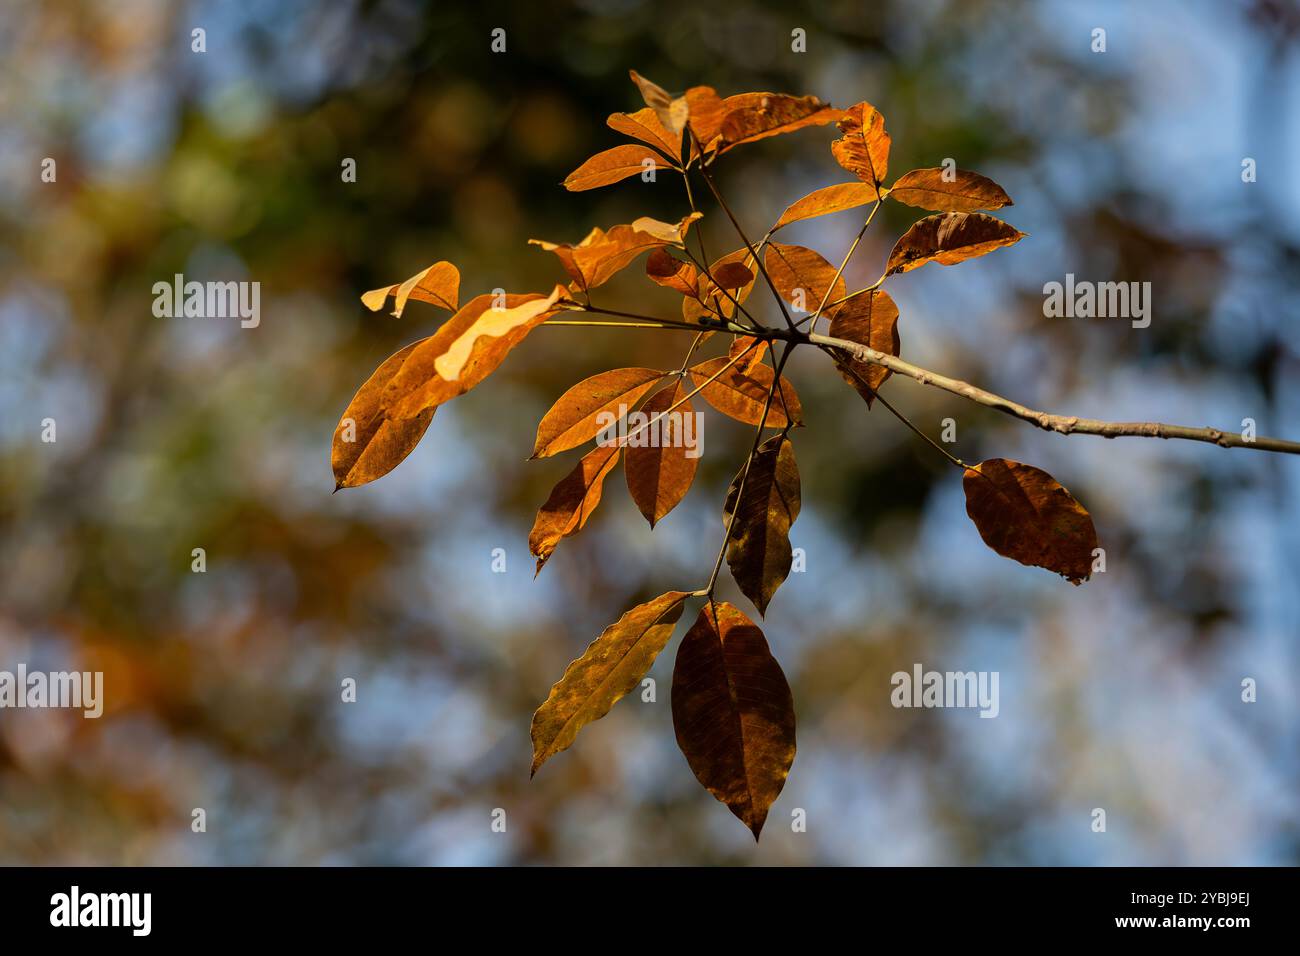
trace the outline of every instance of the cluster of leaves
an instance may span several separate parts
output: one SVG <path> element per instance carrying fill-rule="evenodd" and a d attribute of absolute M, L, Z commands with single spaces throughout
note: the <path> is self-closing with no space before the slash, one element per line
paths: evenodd
<path fill-rule="evenodd" d="M 623 456 L 629 493 L 652 527 L 685 498 L 699 462 L 678 442 L 637 440 L 675 411 L 690 415 L 696 396 L 720 413 L 755 428 L 753 448 L 729 486 L 722 511 L 725 534 L 711 577 L 700 590 L 669 592 L 627 611 L 570 664 L 532 719 L 533 773 L 638 684 L 670 639 L 688 599 L 702 599 L 702 607 L 678 650 L 670 700 L 678 744 L 699 781 L 758 835 L 795 759 L 795 720 L 790 688 L 760 629 L 742 610 L 713 596 L 724 558 L 740 590 L 762 616 L 792 566 L 789 532 L 800 511 L 800 481 L 790 434 L 802 421 L 796 389 L 780 374 L 791 349 L 810 340 L 803 326 L 825 316 L 832 339 L 900 356 L 899 309 L 881 286 L 886 278 L 933 262 L 949 265 L 1016 243 L 1024 234 L 984 212 L 1012 204 L 999 185 L 971 171 L 918 168 L 885 185 L 891 141 L 880 112 L 864 101 L 842 111 L 812 97 L 755 92 L 722 97 L 709 87 L 694 87 L 678 98 L 632 72 L 646 105 L 636 112 L 610 115 L 608 126 L 636 141 L 597 153 L 564 180 L 571 192 L 609 185 L 654 168 L 681 174 L 692 210 L 675 224 L 646 218 L 591 232 L 577 244 L 532 241 L 556 257 L 570 281 L 544 294 L 484 294 L 458 306 L 459 271 L 441 261 L 399 284 L 365 293 L 363 303 L 377 311 L 391 298 L 396 316 L 412 298 L 454 313 L 431 335 L 404 347 L 381 365 L 353 397 L 335 432 L 332 461 L 338 488 L 360 486 L 389 472 L 418 444 L 439 405 L 477 386 L 533 329 L 573 312 L 630 317 L 592 305 L 591 292 L 644 255 L 647 280 L 682 295 L 681 318 L 640 317 L 639 327 L 692 330 L 697 334 L 680 369 L 618 368 L 595 375 L 568 388 L 539 423 L 532 457 L 542 458 L 596 443 L 558 483 L 540 509 L 528 541 L 539 572 L 563 539 L 581 531 L 601 501 L 604 482 Z M 1090 576 L 1097 541 L 1089 513 L 1051 476 L 1034 467 L 1000 458 L 969 466 L 947 455 L 961 469 L 969 514 L 986 543 L 1003 556 L 1055 571 L 1076 584 Z M 840 129 L 830 153 L 856 179 L 823 187 L 791 204 L 757 245 L 750 242 L 715 187 L 710 169 L 729 150 L 764 138 L 833 123 Z M 772 236 L 790 223 L 870 205 L 863 232 L 885 198 L 934 212 L 918 221 L 897 241 L 876 284 L 849 293 L 842 275 L 853 247 L 838 268 L 813 249 L 776 241 Z M 689 247 L 692 226 L 701 216 L 691 190 L 691 174 L 704 180 L 742 240 L 741 247 L 710 262 L 697 228 L 698 257 Z M 891 369 L 823 344 L 842 378 L 872 407 Z M 785 328 L 766 326 L 745 306 L 761 275 L 785 321 Z M 728 337 L 726 352 L 691 364 L 698 349 L 716 334 Z M 636 408 L 639 424 L 610 437 L 609 417 Z M 627 324 L 590 320 L 564 324 Z"/>

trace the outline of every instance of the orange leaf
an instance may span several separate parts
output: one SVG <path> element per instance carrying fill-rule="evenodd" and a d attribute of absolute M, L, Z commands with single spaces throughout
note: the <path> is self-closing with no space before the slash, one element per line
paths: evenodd
<path fill-rule="evenodd" d="M 650 279 L 660 285 L 678 292 L 683 295 L 693 297 L 697 295 L 699 276 L 698 271 L 694 265 L 676 258 L 661 247 L 651 251 L 646 263 L 646 273 Z"/>
<path fill-rule="evenodd" d="M 686 391 L 680 380 L 654 394 L 640 410 L 651 421 L 662 415 L 657 424 L 649 426 L 637 435 L 629 434 L 625 460 L 625 473 L 631 497 L 652 527 L 682 500 L 692 484 L 698 464 L 701 435 L 695 430 L 694 412 L 689 400 L 683 401 Z M 693 448 L 686 447 L 686 431 L 689 427 Z M 634 444 L 640 438 L 649 438 L 642 444 Z M 681 405 L 668 411 L 679 400 Z"/>
<path fill-rule="evenodd" d="M 486 294 L 473 298 L 431 336 L 418 344 L 386 386 L 381 400 L 388 414 L 396 419 L 409 419 L 470 390 L 490 374 L 532 330 L 554 312 L 554 304 L 565 290 L 557 285 L 548 297 L 535 294 L 502 296 L 504 308 L 495 308 L 496 296 Z"/>
<path fill-rule="evenodd" d="M 965 469 L 963 481 L 968 513 L 986 544 L 998 553 L 1027 565 L 1042 567 L 1057 572 L 1076 586 L 1090 577 L 1098 540 L 1090 515 L 1068 491 L 1047 473 L 1035 467 L 998 457 Z"/>
<path fill-rule="evenodd" d="M 775 372 L 768 365 L 755 365 L 748 374 L 739 373 L 734 365 L 707 385 L 703 384 L 730 360 L 720 357 L 700 363 L 690 369 L 696 387 L 702 387 L 698 394 L 717 410 L 736 420 L 748 424 L 757 425 L 761 419 Z M 788 422 L 786 408 L 796 424 L 801 424 L 801 406 L 793 387 L 783 376 L 778 391 L 774 396 L 767 417 L 765 427 L 784 428 Z"/>
<path fill-rule="evenodd" d="M 641 173 L 648 168 L 672 168 L 657 152 L 640 145 L 624 144 L 603 151 L 594 155 L 566 177 L 563 184 L 568 191 L 585 191 L 611 184 Z"/>
<path fill-rule="evenodd" d="M 762 631 L 735 607 L 725 602 L 708 602 L 680 646 L 674 669 L 671 700 L 674 727 L 678 745 L 699 782 L 734 813 L 758 838 L 770 808 L 782 790 L 796 752 L 793 699 L 784 674 L 769 649 Z"/>
<path fill-rule="evenodd" d="M 829 334 L 833 337 L 848 340 L 894 356 L 900 355 L 900 341 L 897 326 L 899 311 L 891 297 L 881 289 L 852 298 L 829 312 L 830 318 Z M 892 372 L 889 368 L 835 355 L 835 363 L 845 381 L 855 388 L 870 408 L 874 401 L 876 392 Z"/>
<path fill-rule="evenodd" d="M 536 570 L 538 574 L 561 539 L 579 532 L 601 500 L 603 481 L 617 463 L 620 447 L 616 444 L 598 446 L 582 458 L 571 472 L 555 486 L 547 500 L 537 514 L 529 539 L 530 552 L 537 557 Z"/>
<path fill-rule="evenodd" d="M 864 181 L 878 187 L 882 185 L 886 175 L 891 138 L 884 128 L 884 119 L 882 114 L 867 102 L 861 102 L 849 108 L 838 124 L 843 136 L 832 143 L 832 153 L 841 166 Z"/>
<path fill-rule="evenodd" d="M 825 125 L 843 118 L 844 112 L 831 107 L 814 96 L 797 97 L 785 94 L 747 94 L 748 99 L 746 103 L 729 111 L 722 123 L 717 151 L 721 154 L 737 145 L 814 126 Z"/>
<path fill-rule="evenodd" d="M 817 252 L 801 246 L 770 242 L 765 257 L 768 273 L 778 293 L 799 312 L 812 313 L 819 307 L 828 288 L 833 289 L 827 301 L 835 301 L 843 297 L 846 291 L 843 276 L 837 276 L 838 270 Z"/>
<path fill-rule="evenodd" d="M 792 223 L 865 205 L 878 199 L 875 185 L 859 182 L 832 185 L 816 190 L 789 206 L 773 227 L 772 232 Z"/>
<path fill-rule="evenodd" d="M 718 314 L 725 318 L 732 318 L 737 310 L 734 301 L 743 304 L 752 290 L 755 280 L 752 269 L 753 259 L 747 249 L 742 248 L 720 258 L 710 265 L 709 273 L 716 277 L 720 271 L 727 272 L 731 264 L 739 264 L 750 272 L 749 281 L 735 288 L 727 287 L 726 294 L 706 275 L 699 275 L 696 296 L 683 301 L 683 318 L 689 322 L 695 322 L 705 315 Z"/>
<path fill-rule="evenodd" d="M 546 457 L 582 444 L 593 438 L 623 417 L 666 373 L 646 368 L 622 368 L 600 373 L 575 384 L 564 393 L 544 416 L 538 427 L 533 458 Z"/>
<path fill-rule="evenodd" d="M 726 558 L 733 577 L 741 590 L 763 615 L 776 590 L 789 574 L 792 563 L 792 552 L 788 534 L 800 511 L 800 481 L 791 443 L 784 434 L 777 434 L 758 447 L 751 461 L 742 492 L 740 486 L 743 468 L 731 482 L 724 508 L 724 527 L 731 526 L 726 549 Z"/>
<path fill-rule="evenodd" d="M 585 290 L 600 286 L 628 265 L 641 253 L 666 245 L 681 246 L 691 223 L 700 217 L 694 212 L 673 225 L 644 217 L 629 225 L 616 225 L 607 232 L 598 228 L 593 229 L 578 245 L 564 243 L 560 244 L 533 239 L 528 242 L 555 254 L 578 287 Z"/>
<path fill-rule="evenodd" d="M 425 339 L 407 345 L 384 361 L 356 393 L 345 410 L 335 431 L 332 447 L 332 468 L 336 481 L 336 489 L 359 486 L 380 478 L 398 465 L 418 443 L 427 429 L 435 410 L 431 407 L 412 419 L 394 420 L 389 417 L 381 400 L 388 383 L 401 367 L 413 350 Z"/>
<path fill-rule="evenodd" d="M 947 181 L 944 168 L 924 168 L 910 171 L 898 179 L 889 191 L 890 198 L 912 206 L 935 211 L 971 212 L 983 209 L 995 209 L 1014 204 L 1012 200 L 998 184 L 980 174 L 958 169 L 953 171 L 953 180 Z"/>
<path fill-rule="evenodd" d="M 733 337 L 728 353 L 728 359 L 740 358 L 733 367 L 743 374 L 752 375 L 753 369 L 761 363 L 768 349 L 768 341 L 744 335 L 738 335 Z"/>
<path fill-rule="evenodd" d="M 672 591 L 631 609 L 593 641 L 579 658 L 571 663 L 533 716 L 531 730 L 534 752 L 532 771 L 533 775 L 546 760 L 571 746 L 581 728 L 607 714 L 614 704 L 637 686 L 671 637 L 689 593 Z"/>
<path fill-rule="evenodd" d="M 654 110 L 647 107 L 632 113 L 613 113 L 607 119 L 607 125 L 613 129 L 649 145 L 665 153 L 666 157 L 672 160 L 676 169 L 681 152 L 681 134 L 675 135 L 668 131 L 659 120 Z"/>
<path fill-rule="evenodd" d="M 414 298 L 453 312 L 457 309 L 459 278 L 459 271 L 451 262 L 441 261 L 430 266 L 401 283 L 366 292 L 361 297 L 362 302 L 373 312 L 382 308 L 389 295 L 395 294 L 393 315 L 400 317 L 409 298 Z"/>
<path fill-rule="evenodd" d="M 637 86 L 647 106 L 653 110 L 664 127 L 674 134 L 680 136 L 687 120 L 689 108 L 686 98 L 674 98 L 663 88 L 639 74 L 634 70 L 629 70 L 630 77 Z"/>
<path fill-rule="evenodd" d="M 945 265 L 950 265 L 991 252 L 998 248 L 1014 244 L 1026 235 L 1003 221 L 981 213 L 945 213 L 920 219 L 898 240 L 890 254 L 886 269 L 886 275 L 910 271 L 932 261 Z"/>

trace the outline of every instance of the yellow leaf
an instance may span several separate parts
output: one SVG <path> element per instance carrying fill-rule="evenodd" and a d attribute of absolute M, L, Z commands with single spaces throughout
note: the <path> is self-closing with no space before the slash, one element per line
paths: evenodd
<path fill-rule="evenodd" d="M 656 151 L 635 144 L 625 144 L 596 153 L 565 178 L 563 184 L 568 191 L 584 191 L 608 185 L 639 174 L 649 168 L 670 168 L 668 163 Z"/>
<path fill-rule="evenodd" d="M 395 294 L 393 315 L 400 317 L 409 298 L 414 298 L 454 312 L 457 308 L 459 272 L 451 262 L 441 261 L 430 266 L 401 283 L 366 292 L 361 297 L 363 304 L 372 311 L 380 310 L 389 296 Z"/>

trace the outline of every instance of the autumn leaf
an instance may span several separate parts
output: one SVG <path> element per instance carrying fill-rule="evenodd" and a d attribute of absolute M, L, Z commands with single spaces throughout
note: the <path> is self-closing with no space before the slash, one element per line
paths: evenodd
<path fill-rule="evenodd" d="M 393 315 L 400 317 L 409 298 L 413 298 L 453 312 L 457 309 L 459 281 L 459 271 L 451 262 L 441 261 L 430 266 L 401 283 L 366 292 L 361 297 L 362 302 L 373 312 L 382 308 L 389 295 L 395 295 Z"/>
<path fill-rule="evenodd" d="M 1001 187 L 991 180 L 977 173 L 958 169 L 953 171 L 951 181 L 946 179 L 944 168 L 924 168 L 910 171 L 898 179 L 889 191 L 889 197 L 905 204 L 933 211 L 971 212 L 983 209 L 995 209 L 1014 204 Z"/>
<path fill-rule="evenodd" d="M 418 343 L 386 386 L 381 399 L 385 410 L 393 418 L 408 419 L 468 391 L 489 375 L 524 337 L 554 312 L 554 304 L 565 291 L 557 285 L 549 296 L 534 294 L 502 296 L 499 309 L 496 296 L 484 294 L 470 301 L 428 338 Z"/>
<path fill-rule="evenodd" d="M 998 553 L 1027 565 L 1042 567 L 1058 573 L 1076 585 L 1089 578 L 1098 541 L 1091 516 L 1066 489 L 1047 473 L 1038 468 L 998 457 L 967 468 L 963 478 L 968 513 L 986 544 Z"/>
<path fill-rule="evenodd" d="M 587 290 L 601 286 L 644 252 L 671 245 L 680 246 L 684 244 L 686 232 L 699 215 L 693 212 L 677 223 L 666 223 L 644 217 L 629 225 L 617 225 L 606 231 L 596 227 L 577 245 L 532 239 L 530 243 L 555 254 L 578 288 Z"/>
<path fill-rule="evenodd" d="M 646 262 L 646 274 L 655 283 L 678 292 L 684 296 L 695 297 L 698 293 L 699 272 L 693 264 L 680 260 L 668 253 L 665 248 L 660 247 L 651 251 Z"/>
<path fill-rule="evenodd" d="M 394 420 L 389 417 L 381 400 L 387 385 L 416 347 L 425 339 L 406 346 L 386 359 L 356 393 L 345 410 L 335 431 L 331 457 L 336 489 L 357 487 L 378 479 L 392 470 L 412 451 L 427 430 L 435 410 L 431 407 L 412 419 Z"/>
<path fill-rule="evenodd" d="M 694 449 L 686 447 L 683 430 L 689 420 L 694 428 L 694 411 L 681 380 L 653 395 L 640 410 L 651 421 L 663 414 L 657 425 L 648 426 L 642 433 L 634 434 L 629 430 L 625 456 L 625 473 L 631 497 L 652 528 L 684 498 L 693 481 L 699 461 L 699 432 L 693 432 Z M 656 441 L 648 442 L 645 438 L 658 436 Z"/>
<path fill-rule="evenodd" d="M 764 406 L 775 374 L 769 365 L 755 365 L 748 374 L 739 372 L 733 365 L 711 382 L 707 381 L 729 362 L 729 358 L 719 357 L 693 366 L 690 371 L 696 387 L 701 389 L 698 394 L 718 411 L 742 423 L 756 425 L 762 420 Z M 767 413 L 766 428 L 784 428 L 788 423 L 786 408 L 796 425 L 801 423 L 801 406 L 792 385 L 784 377 Z"/>
<path fill-rule="evenodd" d="M 649 602 L 634 607 L 603 631 L 586 649 L 582 656 L 570 663 L 560 680 L 552 687 L 547 699 L 533 715 L 531 731 L 534 752 L 531 773 L 535 774 L 546 760 L 571 746 L 581 728 L 606 715 L 616 702 L 637 686 L 669 640 L 681 615 L 688 592 L 670 591 Z"/>
<path fill-rule="evenodd" d="M 742 335 L 738 335 L 733 337 L 728 353 L 727 359 L 739 359 L 733 367 L 742 374 L 752 375 L 753 369 L 761 363 L 768 349 L 768 344 L 767 340 Z"/>
<path fill-rule="evenodd" d="M 920 219 L 895 244 L 886 266 L 886 275 L 910 271 L 932 261 L 945 265 L 950 265 L 988 253 L 998 248 L 1014 244 L 1026 235 L 1005 222 L 981 213 L 946 213 Z"/>
<path fill-rule="evenodd" d="M 831 107 L 814 96 L 797 97 L 785 94 L 762 93 L 748 95 L 752 98 L 744 105 L 730 109 L 722 123 L 717 151 L 719 155 L 738 145 L 814 126 L 821 126 L 842 119 L 844 112 Z"/>
<path fill-rule="evenodd" d="M 572 448 L 591 440 L 621 417 L 620 405 L 624 412 L 635 405 L 667 373 L 649 368 L 622 368 L 600 373 L 575 384 L 562 395 L 545 415 L 538 426 L 533 458 L 546 457 Z"/>
<path fill-rule="evenodd" d="M 536 574 L 540 571 L 553 552 L 559 541 L 578 532 L 584 525 L 601 500 L 603 481 L 617 464 L 620 448 L 617 442 L 598 446 L 582 458 L 571 472 L 555 486 L 547 500 L 539 511 L 529 537 L 530 552 L 537 557 Z"/>
<path fill-rule="evenodd" d="M 789 206 L 772 228 L 772 233 L 792 223 L 862 206 L 875 201 L 878 197 L 876 188 L 872 183 L 852 182 L 832 185 L 815 190 Z"/>
<path fill-rule="evenodd" d="M 881 113 L 868 103 L 861 102 L 847 109 L 838 124 L 843 135 L 832 143 L 832 152 L 839 165 L 879 189 L 885 179 L 891 142 L 891 138 L 884 128 L 884 119 Z"/>
<path fill-rule="evenodd" d="M 688 108 L 688 120 L 692 134 L 701 145 L 707 147 L 720 133 L 722 124 L 730 108 L 727 101 L 719 97 L 713 88 L 705 86 L 689 88 L 684 95 Z M 693 150 L 693 155 L 698 155 L 698 151 Z"/>
<path fill-rule="evenodd" d="M 846 289 L 842 276 L 837 276 L 838 270 L 817 252 L 802 246 L 770 242 L 765 257 L 768 274 L 778 293 L 798 311 L 810 313 L 816 310 L 825 296 L 828 288 L 832 288 L 828 301 L 834 301 L 844 297 Z"/>
<path fill-rule="evenodd" d="M 775 592 L 788 575 L 792 564 L 792 552 L 788 534 L 800 511 L 800 481 L 791 443 L 784 433 L 764 441 L 755 452 L 746 475 L 743 468 L 732 481 L 724 508 L 724 525 L 731 528 L 726 547 L 726 558 L 733 577 L 743 593 L 753 602 L 762 616 Z"/>
<path fill-rule="evenodd" d="M 831 310 L 829 332 L 830 336 L 851 341 L 890 355 L 900 356 L 900 342 L 897 326 L 899 311 L 891 297 L 884 290 L 874 290 L 869 293 L 852 298 Z M 834 357 L 837 368 L 846 382 L 855 388 L 870 408 L 874 401 L 876 392 L 891 374 L 891 370 L 885 367 L 844 357 L 837 352 Z"/>
<path fill-rule="evenodd" d="M 683 301 L 683 317 L 686 321 L 695 322 L 706 315 L 717 314 L 724 318 L 732 318 L 737 310 L 736 303 L 744 304 L 752 290 L 755 282 L 753 271 L 754 260 L 747 248 L 741 248 L 716 260 L 710 266 L 708 275 L 698 275 L 696 295 Z M 719 281 L 733 281 L 740 273 L 735 273 L 733 278 L 727 279 L 727 273 L 731 271 L 733 264 L 743 266 L 749 273 L 750 277 L 748 281 L 736 287 L 722 286 L 728 291 L 724 292 L 709 276 L 717 277 L 720 272 L 724 274 Z"/>
<path fill-rule="evenodd" d="M 795 719 L 792 696 L 784 674 L 769 649 L 762 631 L 731 603 L 709 601 L 679 647 L 673 675 L 671 702 L 674 727 L 678 745 L 699 782 L 749 827 L 757 841 L 772 803 L 778 798 L 795 757 Z"/>
<path fill-rule="evenodd" d="M 673 168 L 655 151 L 633 144 L 624 144 L 595 154 L 567 176 L 562 184 L 568 191 L 584 191 L 608 185 L 639 174 L 650 168 L 658 169 Z"/>
<path fill-rule="evenodd" d="M 756 276 L 747 266 L 740 262 L 733 261 L 723 263 L 714 271 L 712 277 L 715 283 L 720 289 L 733 290 L 739 289 L 754 282 Z"/>
<path fill-rule="evenodd" d="M 630 70 L 629 75 L 638 88 L 647 106 L 653 110 L 662 125 L 673 134 L 681 135 L 689 114 L 689 107 L 686 98 L 675 98 L 657 84 L 640 75 L 634 70 Z"/>
<path fill-rule="evenodd" d="M 669 132 L 663 125 L 653 109 L 647 107 L 632 113 L 613 113 L 607 119 L 607 125 L 613 129 L 653 147 L 662 152 L 673 162 L 673 168 L 681 168 L 677 165 L 681 152 L 681 135 Z"/>

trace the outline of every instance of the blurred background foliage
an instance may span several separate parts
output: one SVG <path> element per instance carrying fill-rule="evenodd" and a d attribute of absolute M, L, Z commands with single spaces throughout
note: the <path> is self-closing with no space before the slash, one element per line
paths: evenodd
<path fill-rule="evenodd" d="M 890 382 L 889 397 L 933 435 L 953 417 L 962 458 L 1011 457 L 1048 469 L 1092 510 L 1109 568 L 1080 589 L 992 554 L 965 517 L 959 475 L 879 408 L 870 413 L 818 354 L 790 363 L 809 425 L 795 435 L 805 503 L 792 537 L 808 564 L 782 587 L 763 627 L 795 690 L 800 753 L 760 845 L 696 784 L 672 739 L 668 686 L 675 643 L 656 664 L 657 704 L 630 697 L 529 782 L 529 716 L 572 657 L 636 600 L 704 582 L 721 536 L 721 494 L 749 444 L 749 430 L 709 413 L 703 465 L 691 496 L 651 533 L 613 475 L 599 514 L 533 581 L 526 531 L 569 459 L 525 462 L 538 418 L 568 384 L 608 367 L 680 362 L 684 333 L 539 329 L 482 388 L 442 409 L 414 455 L 380 483 L 331 496 L 329 439 L 349 396 L 387 354 L 433 328 L 443 314 L 414 302 L 401 319 L 364 311 L 357 296 L 447 257 L 463 270 L 462 298 L 487 290 L 545 291 L 561 273 L 527 238 L 567 241 L 643 214 L 675 220 L 686 208 L 678 178 L 569 195 L 557 184 L 589 154 L 620 142 L 603 117 L 639 106 L 629 66 L 667 86 L 813 93 L 841 107 L 866 98 L 882 110 L 894 139 L 891 173 L 955 160 L 1000 182 L 1017 201 L 1005 217 L 1032 237 L 1010 250 L 948 270 L 934 266 L 892 280 L 905 356 L 1048 410 L 1115 419 L 1154 419 L 1299 437 L 1299 11 L 1284 0 L 1078 3 L 1007 0 L 703 4 L 681 0 L 511 3 L 46 1 L 0 7 L 0 666 L 105 671 L 107 712 L 96 722 L 62 710 L 0 712 L 0 863 L 452 863 L 1217 864 L 1297 862 L 1300 461 L 1198 445 L 1049 435 L 906 380 Z M 720 185 L 754 235 L 810 188 L 842 180 L 822 128 L 735 150 L 719 166 Z M 912 667 L 1001 672 L 1001 716 L 891 708 L 889 674 Z M 1042 317 L 1042 286 L 1070 272 L 1080 279 L 1152 282 L 1153 323 Z M 151 286 L 174 275 L 260 281 L 262 321 L 154 318 Z M 916 210 L 890 203 L 848 269 L 851 287 L 871 281 Z M 852 212 L 795 226 L 788 236 L 838 260 L 861 221 Z M 631 269 L 599 294 L 601 304 L 647 312 L 676 304 Z M 724 219 L 705 206 L 710 250 L 734 248 Z M 507 29 L 507 54 L 489 53 L 491 28 Z M 1259 703 L 1240 702 L 1242 678 L 1259 680 Z M 1092 807 L 1108 810 L 1108 833 L 1090 832 Z M 357 678 L 358 702 L 340 703 L 343 678 Z M 1092 28 L 1107 29 L 1107 53 L 1090 52 Z M 808 833 L 790 832 L 792 809 L 807 810 Z M 42 158 L 57 160 L 57 183 L 40 182 Z M 194 547 L 207 549 L 207 573 L 190 573 Z M 1240 181 L 1245 156 L 1258 161 L 1258 183 Z M 207 834 L 189 830 L 194 807 L 207 810 Z M 206 29 L 207 53 L 190 52 L 192 28 Z M 39 441 L 45 417 L 57 420 L 57 443 Z M 807 31 L 807 53 L 790 52 L 793 28 Z M 488 828 L 496 807 L 507 809 L 507 833 Z M 491 572 L 492 549 L 506 551 L 507 574 Z"/>

